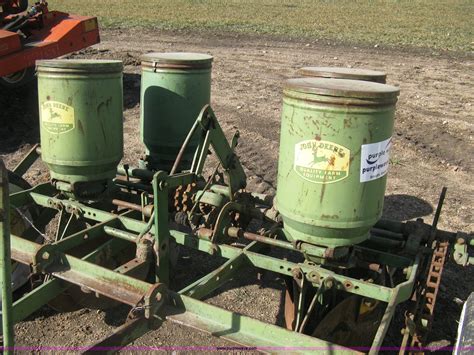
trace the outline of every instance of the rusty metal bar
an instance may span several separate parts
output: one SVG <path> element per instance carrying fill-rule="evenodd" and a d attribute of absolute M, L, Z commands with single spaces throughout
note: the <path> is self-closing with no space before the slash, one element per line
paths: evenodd
<path fill-rule="evenodd" d="M 244 238 L 252 241 L 256 241 L 274 246 L 280 247 L 286 249 L 295 250 L 294 246 L 288 242 L 276 239 L 267 237 L 252 233 L 243 231 L 242 229 L 234 227 L 228 227 L 227 232 L 228 236 L 235 238 Z"/>
<path fill-rule="evenodd" d="M 132 242 L 136 242 L 138 236 L 132 233 L 123 230 L 108 226 L 104 226 L 104 232 L 108 235 L 125 240 Z"/>
<path fill-rule="evenodd" d="M 146 217 L 150 217 L 152 215 L 153 209 L 153 205 L 149 205 L 142 207 L 141 205 L 132 203 L 127 201 L 123 201 L 118 199 L 112 199 L 112 204 L 116 205 L 116 206 L 129 209 L 140 212 L 146 216 Z"/>
<path fill-rule="evenodd" d="M 183 156 L 190 141 L 198 127 L 199 123 L 199 120 L 196 120 L 187 135 L 180 148 L 180 149 L 169 174 L 171 176 L 175 174 L 181 162 Z"/>
<path fill-rule="evenodd" d="M 66 254 L 55 252 L 53 245 L 45 251 L 40 244 L 27 241 L 19 237 L 12 235 L 12 255 L 21 255 L 30 264 L 44 259 L 48 262 L 45 266 L 45 272 L 51 273 L 56 277 L 80 286 L 88 288 L 110 298 L 129 305 L 134 306 L 138 304 L 154 285 L 146 282 L 129 277 L 97 265 Z M 18 250 L 21 247 L 23 251 Z M 39 250 L 37 254 L 34 253 Z"/>
<path fill-rule="evenodd" d="M 14 323 L 21 321 L 34 312 L 66 290 L 71 285 L 63 280 L 55 278 L 44 283 L 14 302 L 13 307 L 13 311 Z M 83 260 L 93 260 L 100 253 L 106 250 L 113 256 L 117 252 L 129 244 L 118 239 L 112 239 L 84 257 Z"/>

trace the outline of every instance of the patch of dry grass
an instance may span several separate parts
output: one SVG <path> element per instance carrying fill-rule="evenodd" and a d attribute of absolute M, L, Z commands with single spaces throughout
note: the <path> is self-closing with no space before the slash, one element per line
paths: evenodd
<path fill-rule="evenodd" d="M 432 48 L 437 50 L 472 51 L 474 42 L 474 0 L 393 0 L 389 1 L 371 0 L 196 0 L 49 0 L 51 9 L 64 10 L 72 13 L 98 16 L 102 27 L 144 27 L 153 28 L 201 30 L 205 29 L 249 33 L 262 33 L 333 40 L 370 45 L 378 44 L 396 46 Z"/>

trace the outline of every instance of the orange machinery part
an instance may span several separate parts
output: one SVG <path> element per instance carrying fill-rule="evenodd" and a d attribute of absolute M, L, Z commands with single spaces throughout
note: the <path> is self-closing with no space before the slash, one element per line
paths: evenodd
<path fill-rule="evenodd" d="M 97 18 L 84 16 L 72 15 L 57 11 L 51 11 L 42 15 L 44 25 L 41 29 L 33 30 L 33 36 L 29 38 L 27 43 L 21 45 L 19 35 L 15 33 L 7 31 L 0 31 L 0 77 L 8 75 L 35 65 L 35 61 L 39 59 L 51 59 L 86 48 L 100 42 L 99 32 Z"/>
<path fill-rule="evenodd" d="M 15 33 L 7 31 L 1 30 L 0 31 L 0 57 L 17 51 L 21 50 L 21 43 L 19 35 Z"/>

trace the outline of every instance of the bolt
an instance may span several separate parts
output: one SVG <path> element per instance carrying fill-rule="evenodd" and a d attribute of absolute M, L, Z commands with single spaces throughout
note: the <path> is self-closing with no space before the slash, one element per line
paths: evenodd
<path fill-rule="evenodd" d="M 43 260 L 48 260 L 50 258 L 50 254 L 47 252 L 43 252 L 42 257 Z"/>
<path fill-rule="evenodd" d="M 334 285 L 334 283 L 332 279 L 326 279 L 324 285 L 325 283 L 325 287 L 329 289 L 333 287 Z"/>
<path fill-rule="evenodd" d="M 162 300 L 162 294 L 161 293 L 157 293 L 156 297 L 156 301 L 159 302 Z"/>

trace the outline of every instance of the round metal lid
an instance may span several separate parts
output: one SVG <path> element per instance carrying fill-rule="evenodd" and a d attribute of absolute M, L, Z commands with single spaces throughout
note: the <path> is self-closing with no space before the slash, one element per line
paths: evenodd
<path fill-rule="evenodd" d="M 210 68 L 212 64 L 213 58 L 211 55 L 201 53 L 179 52 L 168 52 L 164 53 L 150 53 L 146 54 L 141 57 L 142 65 L 153 64 L 159 67 L 161 66 L 166 67 L 172 66 L 195 68 Z"/>
<path fill-rule="evenodd" d="M 381 83 L 385 83 L 386 79 L 386 73 L 380 71 L 358 68 L 330 67 L 303 67 L 296 72 L 299 76 L 333 78 L 346 79 L 372 81 Z"/>
<path fill-rule="evenodd" d="M 303 78 L 295 78 L 286 80 L 284 87 L 285 89 L 301 93 L 313 94 L 325 96 L 347 98 L 370 99 L 385 101 L 388 99 L 396 99 L 400 92 L 399 88 L 391 85 L 384 84 L 366 81 L 342 79 L 314 78 L 307 77 Z"/>
<path fill-rule="evenodd" d="M 123 65 L 122 61 L 118 60 L 107 60 L 85 59 L 54 59 L 50 60 L 36 60 L 37 71 L 53 71 L 55 70 L 76 71 L 94 73 L 110 73 L 121 72 L 123 69 Z"/>

